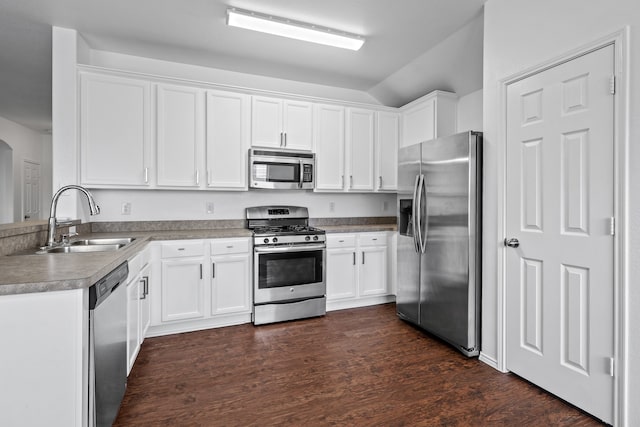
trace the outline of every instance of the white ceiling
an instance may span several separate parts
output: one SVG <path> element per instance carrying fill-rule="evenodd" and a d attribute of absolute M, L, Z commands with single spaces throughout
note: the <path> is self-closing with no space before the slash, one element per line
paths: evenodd
<path fill-rule="evenodd" d="M 365 91 L 385 105 L 399 106 L 435 89 L 454 91 L 462 95 L 482 87 L 482 7 L 485 0 L 150 0 L 0 0 L 0 116 L 40 131 L 51 128 L 51 25 L 77 29 L 91 48 L 252 74 Z M 367 40 L 360 51 L 355 52 L 281 38 L 225 26 L 226 9 L 231 6 L 271 14 L 363 35 Z"/>

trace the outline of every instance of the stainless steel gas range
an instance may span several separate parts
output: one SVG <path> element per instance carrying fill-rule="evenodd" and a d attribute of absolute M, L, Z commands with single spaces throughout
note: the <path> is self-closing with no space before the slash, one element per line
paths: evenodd
<path fill-rule="evenodd" d="M 308 226 L 309 215 L 307 208 L 291 206 L 260 206 L 247 208 L 246 213 L 248 228 L 253 230 L 254 250 L 254 299 L 253 322 L 256 325 L 325 315 L 326 309 L 325 259 L 326 255 L 325 231 Z"/>

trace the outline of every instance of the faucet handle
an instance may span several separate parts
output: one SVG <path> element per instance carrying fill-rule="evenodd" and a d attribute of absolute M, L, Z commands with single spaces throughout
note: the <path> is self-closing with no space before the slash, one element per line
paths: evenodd
<path fill-rule="evenodd" d="M 69 235 L 67 234 L 61 234 L 60 241 L 61 244 L 65 245 L 69 243 Z"/>

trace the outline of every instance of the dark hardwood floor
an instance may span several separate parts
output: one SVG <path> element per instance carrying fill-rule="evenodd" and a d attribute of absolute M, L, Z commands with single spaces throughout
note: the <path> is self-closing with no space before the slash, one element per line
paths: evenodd
<path fill-rule="evenodd" d="M 244 325 L 148 339 L 144 343 L 130 377 L 116 426 L 423 426 L 600 426 L 598 421 L 551 395 L 513 375 L 500 373 L 474 358 L 469 359 L 397 318 L 394 303 L 380 306 L 332 312 L 325 317 L 263 326 Z"/>

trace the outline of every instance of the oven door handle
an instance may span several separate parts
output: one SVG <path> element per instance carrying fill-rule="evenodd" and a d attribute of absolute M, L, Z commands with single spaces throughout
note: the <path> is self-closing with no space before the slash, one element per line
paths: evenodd
<path fill-rule="evenodd" d="M 259 253 L 273 253 L 294 252 L 311 251 L 313 250 L 326 249 L 326 245 L 322 244 L 316 245 L 299 245 L 295 246 L 273 247 L 254 247 L 254 252 Z"/>

